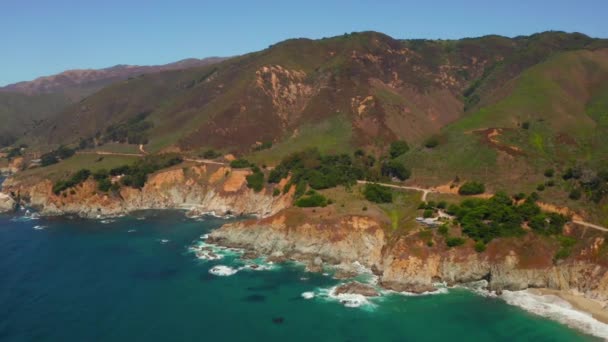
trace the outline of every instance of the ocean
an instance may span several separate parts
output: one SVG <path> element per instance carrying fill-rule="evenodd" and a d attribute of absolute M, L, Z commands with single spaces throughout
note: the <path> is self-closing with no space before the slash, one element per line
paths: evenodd
<path fill-rule="evenodd" d="M 257 270 L 238 258 L 238 251 L 207 248 L 203 236 L 227 221 L 215 217 L 188 218 L 179 211 L 150 211 L 110 220 L 86 220 L 75 218 L 33 218 L 22 211 L 16 216 L 0 214 L 0 341 L 332 341 L 436 341 L 453 340 L 476 341 L 591 341 L 599 339 L 583 332 L 508 304 L 504 300 L 481 295 L 466 289 L 445 289 L 437 294 L 418 296 L 389 293 L 367 302 L 351 297 L 347 305 L 329 295 L 330 289 L 343 281 L 333 279 L 329 270 L 326 274 L 307 273 L 302 265 L 291 263 L 275 265 L 256 259 Z M 374 277 L 362 276 L 360 280 L 369 282 Z"/>

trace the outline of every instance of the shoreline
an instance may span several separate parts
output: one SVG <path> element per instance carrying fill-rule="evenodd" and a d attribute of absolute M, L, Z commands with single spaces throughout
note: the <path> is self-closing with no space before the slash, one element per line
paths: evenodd
<path fill-rule="evenodd" d="M 583 313 L 588 314 L 595 319 L 605 324 L 608 324 L 608 310 L 605 309 L 605 305 L 600 301 L 588 298 L 583 295 L 566 291 L 543 288 L 539 288 L 535 289 L 528 289 L 529 292 L 536 295 L 545 296 L 555 296 L 569 303 L 572 307 L 574 309 Z"/>

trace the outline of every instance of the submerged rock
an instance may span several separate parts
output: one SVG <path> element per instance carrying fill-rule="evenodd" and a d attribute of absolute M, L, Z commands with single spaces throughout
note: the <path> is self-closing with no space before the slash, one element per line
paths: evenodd
<path fill-rule="evenodd" d="M 355 294 L 362 295 L 368 297 L 376 297 L 380 295 L 376 289 L 373 286 L 354 281 L 345 284 L 339 285 L 334 291 L 334 295 L 347 294 Z"/>

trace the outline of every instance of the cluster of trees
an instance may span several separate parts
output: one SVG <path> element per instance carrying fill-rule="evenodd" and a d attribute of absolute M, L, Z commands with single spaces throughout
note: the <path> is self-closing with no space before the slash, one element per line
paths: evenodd
<path fill-rule="evenodd" d="M 159 155 L 147 156 L 130 165 L 125 165 L 114 168 L 110 170 L 102 169 L 98 170 L 93 173 L 87 169 L 82 169 L 78 171 L 66 180 L 60 180 L 55 183 L 53 187 L 53 193 L 58 194 L 67 189 L 75 186 L 85 181 L 91 176 L 97 181 L 98 190 L 105 192 L 112 190 L 117 191 L 121 185 L 137 188 L 142 188 L 147 180 L 148 175 L 159 170 L 178 164 L 182 162 L 182 158 L 178 156 L 169 154 Z M 121 179 L 120 183 L 111 183 L 111 177 L 120 175 L 124 176 Z"/>
<path fill-rule="evenodd" d="M 248 160 L 240 158 L 241 159 L 236 159 L 232 161 L 231 160 L 230 166 L 235 169 L 246 168 L 253 166 L 253 164 L 248 161 Z"/>
<path fill-rule="evenodd" d="M 147 156 L 139 160 L 135 163 L 131 165 L 126 165 L 112 169 L 108 172 L 111 176 L 124 175 L 121 179 L 121 185 L 128 186 L 135 188 L 142 188 L 146 183 L 148 175 L 162 169 L 170 167 L 181 163 L 184 160 L 179 156 L 172 154 L 163 154 L 161 155 L 155 155 Z"/>
<path fill-rule="evenodd" d="M 291 178 L 290 183 L 285 186 L 288 190 L 294 183 L 299 188 L 304 188 L 304 192 L 307 185 L 316 190 L 331 188 L 340 185 L 349 187 L 356 184 L 357 179 L 364 179 L 365 171 L 361 165 L 356 165 L 351 157 L 347 154 L 335 155 L 323 155 L 316 149 L 308 149 L 300 152 L 292 154 L 283 159 L 281 163 L 269 173 L 268 183 L 277 183 L 282 179 L 291 174 Z M 300 193 L 297 188 L 296 194 Z"/>
<path fill-rule="evenodd" d="M 472 195 L 481 194 L 485 192 L 485 186 L 483 183 L 472 181 L 468 182 L 466 182 L 459 188 L 458 193 L 461 195 Z"/>
<path fill-rule="evenodd" d="M 67 159 L 75 154 L 76 149 L 70 148 L 62 145 L 57 149 L 42 155 L 41 158 L 41 166 L 46 166 L 58 163 L 61 160 Z"/>
<path fill-rule="evenodd" d="M 146 111 L 147 112 L 142 112 L 122 123 L 110 125 L 106 130 L 103 139 L 106 142 L 110 141 L 123 143 L 136 144 L 148 144 L 148 136 L 146 131 L 153 127 L 153 123 L 145 120 L 152 112 Z"/>
<path fill-rule="evenodd" d="M 591 170 L 584 170 L 580 167 L 575 167 L 566 169 L 562 176 L 565 181 L 570 182 L 573 188 L 568 196 L 574 200 L 579 200 L 584 193 L 588 199 L 596 203 L 599 203 L 608 196 L 608 170 L 603 170 L 598 172 Z"/>
<path fill-rule="evenodd" d="M 54 194 L 58 195 L 65 190 L 76 186 L 87 180 L 91 174 L 90 170 L 86 169 L 81 169 L 72 175 L 69 179 L 57 181 L 54 185 L 52 190 Z"/>
<path fill-rule="evenodd" d="M 518 204 L 509 196 L 503 192 L 499 192 L 489 199 L 466 199 L 459 205 L 449 205 L 448 213 L 455 216 L 462 229 L 463 233 L 475 240 L 487 243 L 496 237 L 519 236 L 526 233 L 522 226 L 526 221 L 528 226 L 538 233 L 548 235 L 560 235 L 567 218 L 559 214 L 542 212 L 540 208 L 536 203 L 538 196 L 534 193 L 527 197 L 523 203 Z"/>

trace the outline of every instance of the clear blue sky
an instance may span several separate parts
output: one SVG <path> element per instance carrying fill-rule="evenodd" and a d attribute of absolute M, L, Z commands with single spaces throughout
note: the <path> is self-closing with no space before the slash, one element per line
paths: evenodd
<path fill-rule="evenodd" d="M 262 49 L 284 39 L 298 37 L 320 38 L 355 31 L 371 30 L 380 31 L 397 38 L 458 38 L 494 34 L 513 36 L 549 30 L 577 31 L 596 37 L 608 37 L 608 0 L 462 0 L 440 1 L 427 0 L 407 1 L 337 1 L 325 0 L 277 1 L 255 0 L 248 1 L 126 0 L 0 0 L 0 85 L 16 82 L 75 68 L 99 68 L 120 64 L 137 64 L 141 65 L 162 64 L 190 57 L 229 56 Z"/>

